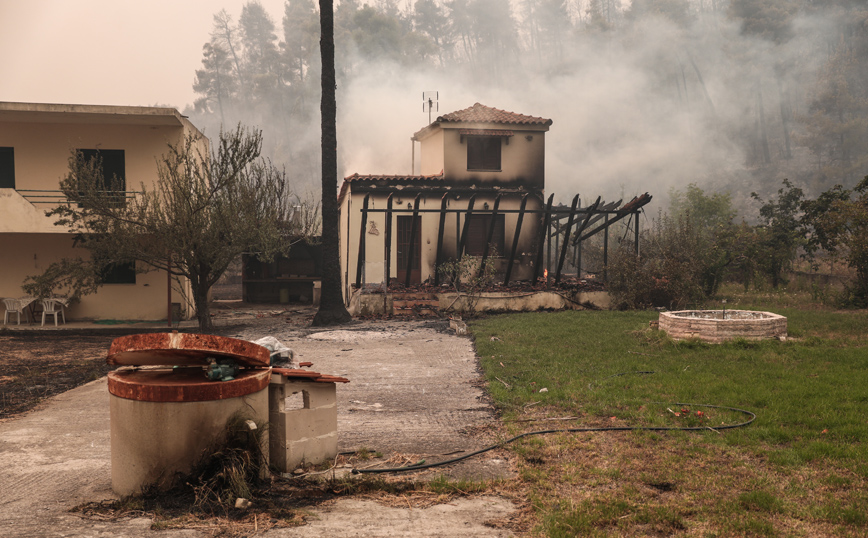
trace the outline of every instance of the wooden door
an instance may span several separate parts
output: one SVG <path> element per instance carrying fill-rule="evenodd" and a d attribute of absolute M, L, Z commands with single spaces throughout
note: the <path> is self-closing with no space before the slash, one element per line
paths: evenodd
<path fill-rule="evenodd" d="M 406 282 L 408 261 L 408 256 L 411 249 L 411 237 L 413 218 L 412 216 L 397 216 L 397 276 L 398 282 L 402 284 Z M 413 258 L 410 271 L 410 284 L 417 284 L 421 283 L 421 216 L 416 217 L 415 235 L 412 239 L 412 256 Z"/>

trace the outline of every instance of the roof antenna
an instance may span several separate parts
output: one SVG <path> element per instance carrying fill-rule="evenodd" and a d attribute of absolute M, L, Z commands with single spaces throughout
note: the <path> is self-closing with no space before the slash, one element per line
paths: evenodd
<path fill-rule="evenodd" d="M 439 112 L 439 91 L 423 91 L 423 112 L 427 111 L 429 118 L 429 125 L 432 120 L 432 110 Z"/>

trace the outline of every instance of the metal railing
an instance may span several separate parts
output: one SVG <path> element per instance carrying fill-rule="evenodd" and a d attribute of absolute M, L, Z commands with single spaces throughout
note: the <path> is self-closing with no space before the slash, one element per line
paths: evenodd
<path fill-rule="evenodd" d="M 30 203 L 34 205 L 41 204 L 46 204 L 57 205 L 69 203 L 75 203 L 67 198 L 63 191 L 57 190 L 15 189 L 17 192 Z M 133 191 L 105 191 L 111 193 L 118 203 L 131 200 L 135 197 L 137 193 Z"/>

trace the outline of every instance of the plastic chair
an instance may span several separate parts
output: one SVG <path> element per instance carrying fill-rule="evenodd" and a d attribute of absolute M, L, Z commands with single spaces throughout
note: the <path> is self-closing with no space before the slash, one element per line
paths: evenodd
<path fill-rule="evenodd" d="M 65 315 L 63 309 L 63 304 L 54 299 L 44 299 L 42 302 L 43 307 L 42 316 L 42 326 L 44 326 L 46 315 L 54 315 L 54 323 L 56 327 L 58 324 L 58 314 L 60 314 L 63 319 L 63 323 L 65 324 Z"/>
<path fill-rule="evenodd" d="M 14 313 L 17 314 L 17 324 L 20 325 L 20 318 L 22 313 L 24 313 L 24 308 L 20 302 L 16 299 L 10 298 L 4 298 L 3 301 L 5 305 L 6 310 L 4 316 L 4 326 L 8 323 L 10 313 Z M 26 320 L 26 314 L 25 317 Z"/>

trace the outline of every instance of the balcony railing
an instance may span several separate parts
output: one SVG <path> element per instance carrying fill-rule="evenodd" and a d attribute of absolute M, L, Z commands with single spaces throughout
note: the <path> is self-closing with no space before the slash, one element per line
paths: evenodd
<path fill-rule="evenodd" d="M 22 189 L 15 189 L 19 194 L 29 202 L 34 205 L 40 204 L 61 205 L 69 202 L 64 194 L 62 190 L 44 190 Z M 112 198 L 120 204 L 133 199 L 137 193 L 133 191 L 111 191 Z"/>

